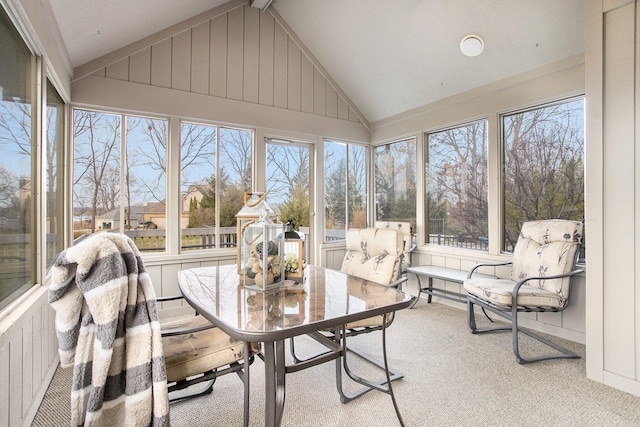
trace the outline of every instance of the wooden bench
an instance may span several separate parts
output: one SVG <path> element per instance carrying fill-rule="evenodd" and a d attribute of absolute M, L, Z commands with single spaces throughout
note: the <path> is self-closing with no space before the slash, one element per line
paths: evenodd
<path fill-rule="evenodd" d="M 413 308 L 420 298 L 420 294 L 424 293 L 428 295 L 427 302 L 431 304 L 432 296 L 435 296 L 466 304 L 466 294 L 439 288 L 433 287 L 433 279 L 437 279 L 462 284 L 467 277 L 468 271 L 430 265 L 409 267 L 406 273 L 415 274 L 418 280 L 419 291 L 414 302 L 410 308 Z M 496 276 L 478 273 L 474 273 L 474 277 L 485 278 L 496 278 Z M 428 277 L 428 283 L 426 287 L 422 287 L 421 277 Z"/>

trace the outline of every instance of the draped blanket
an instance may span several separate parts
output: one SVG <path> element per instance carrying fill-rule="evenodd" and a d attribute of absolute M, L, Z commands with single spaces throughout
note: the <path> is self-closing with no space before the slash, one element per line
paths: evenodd
<path fill-rule="evenodd" d="M 170 426 L 166 373 L 160 328 L 154 289 L 136 246 L 131 239 L 122 234 L 104 232 L 92 235 L 61 253 L 50 272 L 49 302 L 56 312 L 55 321 L 62 367 L 73 367 L 73 385 L 71 393 L 71 426 Z"/>

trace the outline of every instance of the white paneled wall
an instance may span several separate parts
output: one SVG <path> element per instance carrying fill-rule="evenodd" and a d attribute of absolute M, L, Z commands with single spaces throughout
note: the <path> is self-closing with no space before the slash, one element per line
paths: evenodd
<path fill-rule="evenodd" d="M 637 1 L 631 0 L 586 1 L 587 34 L 586 79 L 587 106 L 586 175 L 586 229 L 589 242 L 587 257 L 590 269 L 587 279 L 587 377 L 640 396 L 640 271 L 637 266 L 640 255 L 640 204 L 640 152 L 638 148 L 640 108 L 638 104 L 640 69 L 638 65 L 640 8 Z"/>
<path fill-rule="evenodd" d="M 30 422 L 37 410 L 41 399 L 44 394 L 57 365 L 58 360 L 57 343 L 54 332 L 54 312 L 48 304 L 46 289 L 39 286 L 29 291 L 20 305 L 0 321 L 0 379 L 0 426 L 19 426 Z"/>
<path fill-rule="evenodd" d="M 360 123 L 359 113 L 305 51 L 272 14 L 244 5 L 183 29 L 130 54 L 123 50 L 123 57 L 93 72 L 93 76 L 119 80 L 274 107 L 342 120 Z"/>

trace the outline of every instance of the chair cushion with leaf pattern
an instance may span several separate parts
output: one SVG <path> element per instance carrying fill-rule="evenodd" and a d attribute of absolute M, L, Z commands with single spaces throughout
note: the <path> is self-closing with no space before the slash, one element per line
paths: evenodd
<path fill-rule="evenodd" d="M 387 285 L 399 279 L 401 270 L 401 262 L 403 254 L 403 235 L 400 231 L 392 229 L 364 228 L 348 230 L 346 240 L 346 252 L 342 266 L 341 271 L 360 278 L 382 284 Z M 346 328 L 377 327 L 382 325 L 382 315 L 369 318 L 347 324 Z M 388 317 L 388 324 L 393 320 L 393 314 Z"/>
<path fill-rule="evenodd" d="M 472 278 L 465 280 L 464 287 L 466 291 L 496 304 L 508 306 L 512 305 L 512 293 L 515 283 L 527 277 L 545 277 L 569 273 L 574 268 L 577 251 L 581 242 L 582 223 L 568 220 L 543 220 L 524 222 L 513 255 L 513 266 L 510 279 L 480 279 Z M 564 306 L 569 296 L 570 277 L 556 279 L 545 279 L 527 281 L 519 290 L 517 304 L 521 306 L 540 307 L 551 307 L 560 308 Z"/>
<path fill-rule="evenodd" d="M 388 229 L 364 228 L 366 229 L 352 229 L 347 232 L 346 245 L 347 251 L 340 271 L 368 280 L 387 285 L 400 277 L 400 267 L 403 251 L 403 235 L 396 230 Z"/>
<path fill-rule="evenodd" d="M 542 220 L 525 222 L 522 227 L 518 241 L 514 250 L 513 258 L 514 262 L 511 277 L 515 282 L 527 277 L 540 277 L 557 275 L 569 273 L 574 268 L 576 253 L 581 241 L 582 223 L 576 221 L 562 220 Z M 529 281 L 526 285 L 540 288 L 559 295 L 563 299 L 568 298 L 570 277 L 560 279 Z"/>

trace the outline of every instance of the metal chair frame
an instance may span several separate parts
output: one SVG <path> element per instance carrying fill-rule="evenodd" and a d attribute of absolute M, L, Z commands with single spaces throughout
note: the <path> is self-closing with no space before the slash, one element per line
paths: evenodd
<path fill-rule="evenodd" d="M 579 269 L 574 269 L 570 272 L 565 274 L 543 277 L 527 277 L 516 282 L 512 292 L 512 304 L 508 306 L 498 305 L 472 294 L 467 293 L 467 321 L 472 333 L 477 334 L 493 332 L 512 331 L 512 342 L 513 350 L 517 363 L 522 364 L 532 363 L 544 360 L 568 358 L 579 358 L 580 356 L 550 341 L 531 331 L 524 329 L 518 325 L 518 313 L 525 312 L 560 312 L 566 309 L 569 302 L 568 297 L 562 307 L 537 307 L 523 306 L 516 303 L 520 288 L 528 281 L 572 277 L 584 271 Z M 523 333 L 544 344 L 557 350 L 561 354 L 551 354 L 529 358 L 522 357 L 519 350 L 519 333 Z M 494 322 L 487 314 L 486 309 L 510 321 L 512 326 L 480 329 L 476 326 L 474 305 L 479 305 L 489 320 Z M 475 270 L 483 266 L 496 266 L 513 265 L 512 261 L 502 263 L 482 263 L 472 267 L 467 278 L 471 278 Z"/>
<path fill-rule="evenodd" d="M 250 381 L 250 365 L 255 361 L 255 356 L 251 355 L 250 346 L 249 342 L 243 342 L 244 359 L 242 363 L 238 362 L 234 362 L 222 369 L 216 368 L 203 372 L 201 376 L 180 380 L 174 383 L 168 385 L 169 401 L 171 403 L 211 393 L 214 385 L 217 378 L 224 375 L 235 372 L 243 383 L 244 404 L 243 413 L 243 426 L 248 427 L 249 423 Z M 185 328 L 174 328 L 170 330 L 161 330 L 162 337 L 178 336 L 197 332 L 217 327 L 211 324 L 197 327 Z M 164 302 L 184 299 L 182 295 L 178 296 L 157 297 L 156 302 Z M 182 392 L 199 384 L 204 384 L 204 386 L 193 389 L 189 392 L 184 393 Z M 199 315 L 196 311 L 195 315 Z"/>
<path fill-rule="evenodd" d="M 329 350 L 302 360 L 295 355 L 294 340 L 290 339 L 290 347 L 291 353 L 294 357 L 294 363 L 285 367 L 287 373 L 295 372 L 330 361 L 335 359 L 336 375 L 336 387 L 343 404 L 355 399 L 374 389 L 390 395 L 396 414 L 401 426 L 405 426 L 392 387 L 392 381 L 403 377 L 403 375 L 391 372 L 388 364 L 386 342 L 386 330 L 393 320 L 388 319 L 389 314 L 385 312 L 381 326 L 373 328 L 369 331 L 382 330 L 383 362 L 378 361 L 365 354 L 347 348 L 347 338 L 358 334 L 342 325 L 334 328 L 330 334 L 315 332 L 306 334 Z M 350 367 L 348 363 L 348 352 L 353 353 L 382 369 L 386 373 L 381 380 L 372 381 L 357 375 Z M 364 386 L 355 392 L 348 394 L 344 391 L 342 374 L 343 370 L 351 380 Z M 400 279 L 396 286 L 405 281 Z"/>
<path fill-rule="evenodd" d="M 385 371 L 389 377 L 388 381 L 394 381 L 403 378 L 404 374 L 394 371 L 389 370 L 386 361 L 386 328 L 391 325 L 395 317 L 394 313 L 394 317 L 389 320 L 387 315 L 384 316 L 381 325 L 375 326 L 369 326 L 347 329 L 345 324 L 340 328 L 336 328 L 330 331 L 318 332 L 307 335 L 330 349 L 329 350 L 309 357 L 303 358 L 296 354 L 294 340 L 292 337 L 289 341 L 291 354 L 295 365 L 307 363 L 312 363 L 317 360 L 324 360 L 313 364 L 319 364 L 333 359 L 327 355 L 331 355 L 335 349 L 331 342 L 338 344 L 342 341 L 344 349 L 343 359 L 345 371 L 349 377 L 353 379 L 353 375 L 361 380 L 353 380 L 357 382 L 366 381 L 366 387 L 350 395 L 343 392 L 342 373 L 341 366 L 338 359 L 336 366 L 336 385 L 338 389 L 342 403 L 346 403 L 360 396 L 374 388 L 378 388 L 387 381 L 384 380 L 372 381 L 365 380 L 355 375 L 348 367 L 346 363 L 347 353 L 350 352 L 364 360 Z M 382 330 L 383 338 L 383 360 L 382 362 L 358 350 L 346 346 L 346 338 L 351 338 L 363 334 Z M 403 277 L 387 286 L 399 289 L 408 279 L 407 277 Z"/>

